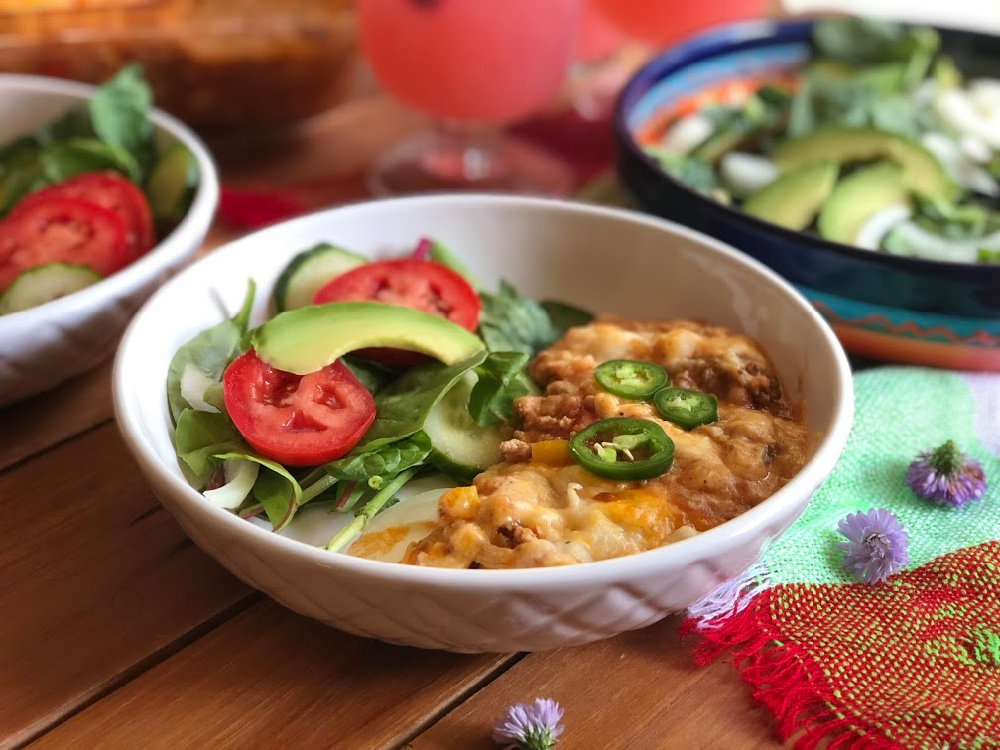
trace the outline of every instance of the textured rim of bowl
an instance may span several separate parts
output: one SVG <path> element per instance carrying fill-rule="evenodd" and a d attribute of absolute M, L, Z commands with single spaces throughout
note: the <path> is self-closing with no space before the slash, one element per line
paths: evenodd
<path fill-rule="evenodd" d="M 704 558 L 695 548 L 703 545 L 712 556 L 733 548 L 809 494 L 830 474 L 846 443 L 853 417 L 853 382 L 848 360 L 830 327 L 799 292 L 763 264 L 712 238 L 669 221 L 630 211 L 542 198 L 469 194 L 465 195 L 436 195 L 389 199 L 392 203 L 451 203 L 459 211 L 463 204 L 506 206 L 545 209 L 568 214 L 589 213 L 649 226 L 685 237 L 760 274 L 814 322 L 816 331 L 836 369 L 837 392 L 832 395 L 834 416 L 829 431 L 821 437 L 810 460 L 788 484 L 760 504 L 733 519 L 688 540 L 619 558 L 559 567 L 514 569 L 447 569 L 380 562 L 327 551 L 263 529 L 209 503 L 183 479 L 175 467 L 163 462 L 143 434 L 143 422 L 123 373 L 125 360 L 129 358 L 133 340 L 139 339 L 149 305 L 175 283 L 181 283 L 188 274 L 197 274 L 199 262 L 194 263 L 165 285 L 133 319 L 122 340 L 115 363 L 113 381 L 115 413 L 118 425 L 142 469 L 167 487 L 179 503 L 228 527 L 243 544 L 268 546 L 327 567 L 339 567 L 374 578 L 466 589 L 515 586 L 522 588 L 563 583 L 571 586 L 601 578 L 631 577 Z M 232 252 L 234 259 L 244 244 L 258 244 L 263 237 L 284 235 L 291 226 L 313 223 L 319 217 L 346 211 L 378 214 L 386 200 L 351 204 L 301 217 L 269 227 L 218 248 L 212 253 Z"/>
<path fill-rule="evenodd" d="M 50 317 L 90 306 L 106 296 L 117 296 L 155 275 L 156 270 L 180 260 L 197 249 L 191 235 L 208 229 L 218 204 L 219 182 L 216 167 L 207 149 L 199 138 L 182 122 L 164 111 L 154 108 L 150 112 L 150 118 L 154 126 L 184 145 L 195 158 L 199 172 L 199 183 L 192 203 L 186 215 L 169 234 L 141 257 L 120 270 L 81 290 L 44 304 L 0 317 L 0 332 L 3 328 L 5 319 L 16 319 L 19 324 L 41 323 Z M 41 76 L 10 74 L 0 74 L 0 90 L 18 90 L 30 93 L 68 95 L 82 101 L 90 98 L 98 88 L 88 84 Z"/>
<path fill-rule="evenodd" d="M 850 245 L 830 241 L 818 236 L 788 229 L 752 216 L 736 208 L 724 205 L 703 195 L 667 173 L 636 143 L 626 122 L 629 100 L 633 106 L 642 94 L 637 92 L 678 73 L 689 65 L 691 56 L 711 52 L 698 60 L 711 59 L 727 52 L 731 45 L 755 40 L 772 38 L 784 30 L 800 31 L 811 28 L 811 21 L 750 21 L 721 25 L 688 37 L 648 62 L 637 71 L 622 90 L 616 102 L 613 120 L 615 139 L 627 149 L 631 158 L 637 159 L 656 172 L 661 179 L 683 190 L 701 204 L 703 210 L 718 212 L 759 232 L 768 231 L 789 241 L 808 245 L 817 249 L 903 271 L 919 271 L 927 275 L 942 274 L 958 277 L 974 277 L 980 282 L 984 274 L 1000 287 L 1000 266 L 920 259 L 860 249 Z M 968 34 L 983 36 L 970 31 L 962 31 Z"/>

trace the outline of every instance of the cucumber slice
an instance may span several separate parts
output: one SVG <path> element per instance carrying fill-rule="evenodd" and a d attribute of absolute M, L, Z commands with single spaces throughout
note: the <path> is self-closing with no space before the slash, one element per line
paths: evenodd
<path fill-rule="evenodd" d="M 475 291 L 479 292 L 481 289 L 474 277 L 462 261 L 443 245 L 435 241 L 431 243 L 428 259 L 446 267 L 463 277 Z"/>
<path fill-rule="evenodd" d="M 56 263 L 29 268 L 21 273 L 0 297 L 0 315 L 17 312 L 41 305 L 79 290 L 101 280 L 101 276 L 88 267 Z"/>
<path fill-rule="evenodd" d="M 186 147 L 178 143 L 166 149 L 153 166 L 146 184 L 146 192 L 152 214 L 157 221 L 166 221 L 171 222 L 180 220 L 186 213 L 199 179 L 197 163 Z"/>
<path fill-rule="evenodd" d="M 434 466 L 447 475 L 460 481 L 469 482 L 476 474 L 503 460 L 498 445 L 512 436 L 512 430 L 506 423 L 484 428 L 477 426 L 467 410 L 471 392 L 478 379 L 474 372 L 467 372 L 444 396 L 429 413 L 422 427 L 431 440 L 433 447 L 429 460 Z"/>
<path fill-rule="evenodd" d="M 368 262 L 364 257 L 326 243 L 321 243 L 296 255 L 284 270 L 276 282 L 274 297 L 275 306 L 278 312 L 296 309 L 310 305 L 317 291 L 329 281 L 347 271 Z"/>

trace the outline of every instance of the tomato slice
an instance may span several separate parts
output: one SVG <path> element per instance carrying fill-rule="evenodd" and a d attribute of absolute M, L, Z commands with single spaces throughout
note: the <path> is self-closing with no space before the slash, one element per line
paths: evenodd
<path fill-rule="evenodd" d="M 155 240 L 153 222 L 147 199 L 140 189 L 129 180 L 116 172 L 93 172 L 79 175 L 63 182 L 42 189 L 25 197 L 15 210 L 55 197 L 79 199 L 111 211 L 119 216 L 125 228 L 127 245 L 133 259 L 137 258 L 154 246 Z"/>
<path fill-rule="evenodd" d="M 223 374 L 223 392 L 227 411 L 237 429 L 250 445 L 263 456 L 291 466 L 315 466 L 341 457 L 357 444 L 375 418 L 374 398 L 339 360 L 317 372 L 301 376 L 274 368 L 263 361 L 251 349 L 234 360 Z"/>
<path fill-rule="evenodd" d="M 480 312 L 480 300 L 474 289 L 459 274 L 436 262 L 411 258 L 373 262 L 356 267 L 330 281 L 314 295 L 314 304 L 341 301 L 373 301 L 408 307 L 441 316 L 470 331 L 476 331 Z M 379 348 L 360 350 L 357 354 L 394 366 L 408 366 L 427 360 L 425 355 L 394 349 Z"/>
<path fill-rule="evenodd" d="M 117 215 L 99 206 L 80 200 L 54 197 L 46 200 L 19 207 L 0 223 L 0 292 L 4 289 L 23 271 L 36 266 L 54 263 L 64 263 L 87 266 L 102 276 L 111 275 L 132 261 L 127 248 L 124 226 Z"/>

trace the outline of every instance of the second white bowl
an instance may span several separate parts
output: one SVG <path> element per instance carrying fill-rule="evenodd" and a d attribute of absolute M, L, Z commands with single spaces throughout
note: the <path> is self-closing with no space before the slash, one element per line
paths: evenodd
<path fill-rule="evenodd" d="M 183 123 L 157 109 L 150 114 L 160 142 L 181 142 L 196 159 L 201 178 L 190 209 L 178 227 L 140 259 L 90 287 L 38 307 L 0 317 L 0 407 L 50 389 L 68 379 L 94 367 L 111 356 L 128 321 L 144 300 L 195 253 L 208 231 L 218 202 L 219 189 L 216 168 L 201 141 Z M 0 145 L 35 129 L 90 98 L 96 89 L 91 86 L 53 78 L 19 75 L 0 75 Z"/>

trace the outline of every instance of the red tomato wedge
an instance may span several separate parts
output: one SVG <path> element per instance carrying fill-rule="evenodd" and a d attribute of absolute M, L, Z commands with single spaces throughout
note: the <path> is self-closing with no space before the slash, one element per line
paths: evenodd
<path fill-rule="evenodd" d="M 53 263 L 64 263 L 88 266 L 103 277 L 119 270 L 131 261 L 126 242 L 125 230 L 119 217 L 110 211 L 88 202 L 66 198 L 54 197 L 46 200 L 19 207 L 0 223 L 0 292 L 4 289 L 23 271 L 36 266 Z"/>
<path fill-rule="evenodd" d="M 474 289 L 458 274 L 439 263 L 411 258 L 373 262 L 356 267 L 330 281 L 314 295 L 314 304 L 341 301 L 372 301 L 408 307 L 441 316 L 470 331 L 476 331 L 480 312 L 480 300 Z M 426 360 L 424 355 L 393 349 L 364 349 L 357 354 L 395 366 L 408 366 Z"/>
<path fill-rule="evenodd" d="M 226 409 L 236 428 L 252 447 L 263 456 L 289 466 L 315 466 L 341 457 L 357 444 L 375 418 L 374 398 L 357 380 L 346 366 L 338 361 L 316 372 L 301 376 L 274 368 L 259 358 L 254 350 L 249 350 L 233 361 L 223 374 L 223 390 Z"/>
<path fill-rule="evenodd" d="M 146 197 L 132 182 L 116 172 L 93 172 L 83 174 L 60 183 L 42 189 L 25 197 L 18 206 L 17 210 L 54 198 L 70 198 L 86 201 L 113 212 L 120 218 L 125 228 L 127 245 L 132 259 L 138 258 L 156 244 L 152 217 Z"/>

